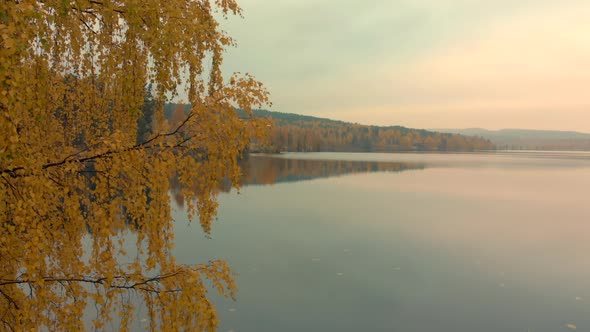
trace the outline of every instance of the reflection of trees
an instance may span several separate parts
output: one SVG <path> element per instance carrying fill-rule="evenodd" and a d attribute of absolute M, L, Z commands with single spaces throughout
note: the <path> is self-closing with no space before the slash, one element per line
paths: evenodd
<path fill-rule="evenodd" d="M 292 182 L 346 175 L 348 174 L 378 172 L 401 172 L 407 170 L 425 169 L 425 165 L 420 163 L 387 162 L 365 161 L 325 160 L 311 160 L 282 158 L 270 156 L 251 156 L 250 158 L 241 162 L 242 174 L 240 185 L 266 185 L 284 182 Z M 222 183 L 222 188 L 227 192 L 230 188 L 229 183 Z"/>
<path fill-rule="evenodd" d="M 242 164 L 243 175 L 241 180 L 243 185 L 258 184 L 271 184 L 283 182 L 290 182 L 345 175 L 347 174 L 377 172 L 400 172 L 413 169 L 423 169 L 425 165 L 416 163 L 385 162 L 367 161 L 323 160 L 311 160 L 280 158 L 269 156 L 252 156 Z"/>
<path fill-rule="evenodd" d="M 408 170 L 419 170 L 425 168 L 425 164 L 419 163 L 386 162 L 366 161 L 288 159 L 271 156 L 251 156 L 239 162 L 243 173 L 240 180 L 240 186 L 255 185 L 268 185 L 277 183 L 302 181 L 320 178 L 324 178 L 358 173 L 381 172 L 400 172 Z M 170 193 L 178 207 L 184 207 L 187 202 L 183 193 L 187 189 L 191 191 L 199 191 L 197 182 L 192 188 L 183 187 L 175 177 L 171 181 Z M 220 190 L 227 192 L 231 190 L 231 181 L 224 180 L 219 183 Z"/>

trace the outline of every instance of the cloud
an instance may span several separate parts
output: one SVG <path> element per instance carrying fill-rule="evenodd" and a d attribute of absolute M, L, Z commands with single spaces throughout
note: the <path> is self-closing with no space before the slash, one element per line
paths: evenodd
<path fill-rule="evenodd" d="M 420 127 L 462 126 L 567 128 L 590 131 L 590 121 L 584 113 L 590 110 L 590 98 L 586 97 L 590 79 L 590 21 L 586 20 L 590 12 L 590 3 L 583 1 L 558 2 L 546 0 L 513 2 L 505 0 L 486 2 L 473 0 L 339 1 L 251 1 L 245 3 L 246 21 L 228 25 L 229 32 L 238 31 L 237 37 L 241 48 L 228 57 L 230 69 L 244 67 L 268 84 L 273 94 L 275 110 L 325 116 L 364 123 L 385 124 L 405 124 Z M 583 117 L 584 121 L 554 121 L 568 116 Z"/>
<path fill-rule="evenodd" d="M 347 100 L 364 100 L 358 103 L 343 103 L 332 109 L 326 104 L 323 112 L 328 115 L 364 123 L 406 123 L 414 126 L 441 127 L 441 115 L 448 115 L 443 126 L 532 127 L 573 129 L 590 131 L 590 97 L 587 91 L 590 84 L 590 37 L 590 23 L 587 19 L 590 6 L 586 6 L 517 17 L 497 23 L 474 36 L 406 63 L 378 63 L 344 75 L 350 78 L 358 78 L 352 83 L 343 83 L 329 91 L 332 100 L 338 100 L 338 96 L 348 96 Z"/>

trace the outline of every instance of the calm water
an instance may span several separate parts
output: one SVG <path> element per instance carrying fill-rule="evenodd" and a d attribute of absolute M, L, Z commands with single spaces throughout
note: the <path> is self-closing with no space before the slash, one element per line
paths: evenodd
<path fill-rule="evenodd" d="M 238 275 L 238 300 L 216 299 L 221 316 L 221 331 L 524 331 L 569 331 L 576 324 L 578 332 L 590 330 L 590 153 L 541 153 L 527 152 L 497 154 L 352 154 L 336 153 L 286 154 L 278 156 L 254 156 L 245 168 L 244 186 L 239 195 L 234 192 L 220 194 L 220 211 L 210 239 L 205 237 L 197 224 L 188 225 L 179 206 L 176 215 L 176 254 L 178 261 L 189 264 L 215 258 L 226 259 Z"/>

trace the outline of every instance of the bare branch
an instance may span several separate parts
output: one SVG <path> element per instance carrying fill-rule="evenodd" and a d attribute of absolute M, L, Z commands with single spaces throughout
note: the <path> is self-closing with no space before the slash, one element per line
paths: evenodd
<path fill-rule="evenodd" d="M 20 309 L 18 305 L 14 299 L 0 289 L 0 293 L 3 297 L 7 299 L 9 303 L 13 305 L 15 308 L 15 309 L 19 310 Z"/>
<path fill-rule="evenodd" d="M 87 148 L 66 157 L 60 161 L 45 164 L 40 168 L 43 170 L 54 167 L 72 163 L 83 163 L 99 159 L 103 159 L 114 155 L 133 151 L 149 149 L 152 149 L 156 146 L 149 145 L 159 139 L 176 135 L 191 120 L 196 117 L 197 114 L 191 110 L 187 117 L 173 130 L 166 133 L 159 133 L 143 142 L 130 147 L 116 150 L 109 150 L 105 152 L 86 157 L 70 159 L 74 156 L 78 155 L 88 150 Z M 7 174 L 11 177 L 16 178 L 34 175 L 29 173 L 25 174 L 16 173 L 25 169 L 22 165 L 8 169 L 0 170 L 0 175 Z M 181 146 L 194 137 L 191 137 L 178 144 L 167 147 L 169 148 L 176 148 Z M 227 96 L 221 96 L 213 101 L 217 103 L 227 98 Z"/>
<path fill-rule="evenodd" d="M 107 278 L 103 277 L 99 278 L 86 277 L 82 276 L 78 277 L 46 277 L 42 278 L 44 283 L 51 283 L 55 282 L 62 285 L 73 282 L 88 283 L 109 288 L 136 290 L 141 290 L 147 292 L 158 293 L 165 292 L 180 292 L 182 289 L 161 290 L 153 287 L 152 284 L 157 283 L 163 280 L 175 277 L 189 271 L 197 271 L 203 269 L 203 267 L 195 269 L 181 269 L 168 273 L 159 275 L 139 281 L 137 281 L 130 283 L 130 276 L 116 276 L 112 279 L 116 281 L 106 285 Z M 22 279 L 16 279 L 12 280 L 8 279 L 0 279 L 0 287 L 9 285 L 27 284 L 30 287 L 38 282 L 34 280 Z M 18 308 L 16 302 L 3 292 L 1 288 L 0 289 L 0 293 Z"/>

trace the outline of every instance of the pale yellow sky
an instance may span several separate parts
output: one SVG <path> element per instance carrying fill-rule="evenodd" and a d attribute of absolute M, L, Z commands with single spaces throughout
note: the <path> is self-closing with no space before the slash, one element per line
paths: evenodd
<path fill-rule="evenodd" d="M 364 2 L 326 0 L 274 1 L 246 0 L 242 2 L 246 19 L 227 23 L 227 31 L 238 39 L 239 48 L 228 52 L 228 69 L 249 71 L 267 84 L 272 94 L 275 111 L 298 113 L 369 124 L 398 125 L 421 128 L 450 128 L 481 127 L 491 129 L 518 128 L 590 131 L 590 1 L 554 1 L 546 0 L 514 2 L 503 0 L 494 2 L 470 0 L 368 0 Z"/>

